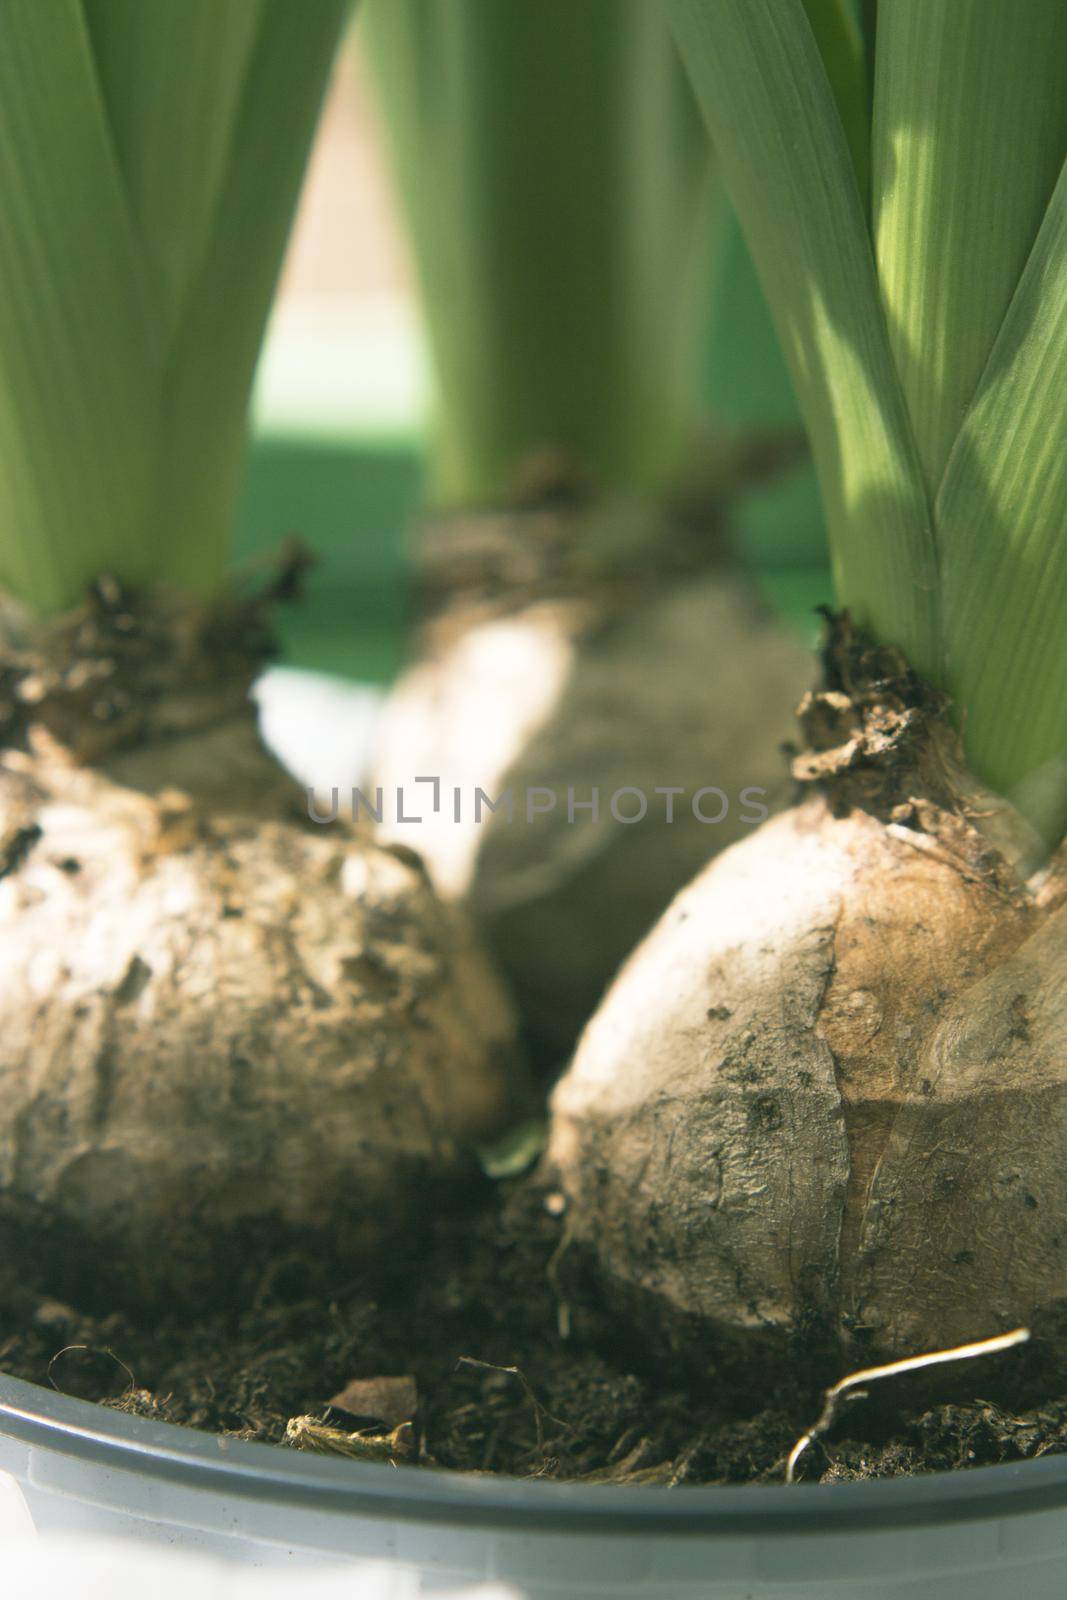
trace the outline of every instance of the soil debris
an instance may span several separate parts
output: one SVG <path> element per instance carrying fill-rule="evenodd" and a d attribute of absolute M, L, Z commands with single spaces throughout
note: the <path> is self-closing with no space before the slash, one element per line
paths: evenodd
<path fill-rule="evenodd" d="M 411 1376 L 396 1377 L 376 1377 L 352 1379 L 326 1403 L 331 1410 L 344 1412 L 353 1418 L 394 1428 L 403 1423 L 410 1423 L 414 1418 L 417 1405 L 417 1385 Z"/>
<path fill-rule="evenodd" d="M 544 1190 L 531 1180 L 494 1184 L 473 1174 L 464 1205 L 427 1215 L 373 1271 L 314 1253 L 235 1251 L 228 1303 L 206 1312 L 178 1303 L 141 1317 L 103 1305 L 61 1303 L 0 1229 L 0 1363 L 3 1369 L 40 1384 L 48 1381 L 48 1365 L 73 1344 L 113 1353 L 95 1365 L 83 1356 L 55 1362 L 56 1382 L 114 1409 L 239 1437 L 354 1458 L 607 1484 L 781 1483 L 788 1451 L 817 1411 L 825 1374 L 798 1370 L 789 1382 L 756 1377 L 748 1386 L 710 1363 L 703 1377 L 683 1372 L 651 1335 L 645 1345 L 624 1339 L 581 1275 L 577 1252 L 567 1251 L 555 1284 L 549 1273 L 566 1221 L 546 1210 Z M 980 1400 L 945 1389 L 940 1404 L 903 1394 L 896 1383 L 849 1407 L 804 1459 L 804 1478 L 825 1483 L 1023 1459 L 1067 1448 L 1067 1396 L 1014 1365 L 1010 1373 L 983 1363 Z M 570 1337 L 560 1337 L 558 1295 L 565 1289 L 571 1307 Z M 66 1363 L 85 1359 L 77 1391 Z"/>

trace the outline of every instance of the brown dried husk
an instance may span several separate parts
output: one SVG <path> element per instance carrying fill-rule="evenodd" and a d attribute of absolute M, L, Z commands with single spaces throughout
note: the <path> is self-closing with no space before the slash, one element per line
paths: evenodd
<path fill-rule="evenodd" d="M 839 626 L 828 656 L 828 689 L 801 706 L 810 746 L 794 767 L 815 792 L 715 860 L 680 896 L 619 974 L 555 1093 L 549 1156 L 567 1196 L 570 1238 L 595 1255 L 608 1280 L 660 1311 L 681 1342 L 740 1354 L 794 1347 L 805 1334 L 890 1357 L 950 1346 L 1025 1323 L 1059 1337 L 1067 1287 L 1067 870 L 1061 856 L 1034 870 L 1037 845 L 1020 819 L 966 775 L 939 704 L 890 652 L 866 652 Z"/>
<path fill-rule="evenodd" d="M 616 969 L 679 889 L 709 857 L 746 833 L 745 817 L 782 808 L 794 792 L 780 748 L 792 731 L 792 706 L 810 677 L 810 660 L 801 644 L 764 610 L 750 584 L 727 564 L 661 576 L 634 557 L 626 570 L 618 546 L 627 542 L 616 515 L 602 510 L 603 536 L 612 535 L 610 575 L 595 570 L 596 534 L 584 524 L 570 535 L 589 568 L 537 575 L 549 558 L 536 549 L 523 567 L 521 518 L 501 516 L 499 535 L 509 557 L 503 597 L 492 594 L 429 631 L 421 659 L 403 676 L 387 702 L 373 782 L 381 786 L 388 836 L 417 845 L 441 893 L 467 906 L 511 985 L 520 1014 L 540 1054 L 554 1064 L 565 1058 Z M 700 821 L 692 810 L 692 796 L 708 785 L 724 791 L 730 808 L 721 822 Z M 610 811 L 611 798 L 621 790 L 640 791 L 649 804 L 643 821 L 618 821 Z M 479 787 L 495 802 L 508 789 L 514 796 L 514 820 L 484 809 L 478 822 L 472 798 Z M 420 774 L 441 779 L 441 809 L 434 816 L 413 779 Z M 404 788 L 407 812 L 425 813 L 419 826 L 395 823 L 397 788 Z M 551 810 L 526 815 L 526 796 L 541 789 L 556 797 Z M 547 543 L 560 518 L 543 512 L 529 515 Z M 632 817 L 641 807 L 638 795 L 621 793 L 617 810 Z M 678 786 L 670 824 L 658 786 Z M 447 526 L 440 543 L 452 552 L 465 530 Z M 489 538 L 484 519 L 472 519 L 468 537 Z M 704 816 L 716 817 L 722 800 L 704 796 Z M 664 563 L 654 538 L 645 556 Z M 596 819 L 587 807 L 595 789 L 600 797 Z M 461 821 L 453 816 L 455 790 L 461 794 Z"/>
<path fill-rule="evenodd" d="M 350 1255 L 378 1244 L 427 1182 L 463 1171 L 464 1151 L 507 1117 L 517 1082 L 511 1009 L 461 916 L 439 904 L 416 857 L 308 820 L 304 799 L 260 745 L 248 696 L 263 633 L 257 607 L 197 611 L 159 596 L 134 607 L 115 591 L 46 629 L 7 632 L 4 662 L 9 745 L 0 758 L 0 1198 L 27 1250 L 38 1229 L 67 1231 L 101 1267 L 125 1275 L 130 1294 L 181 1293 L 211 1282 L 222 1238 L 258 1226 Z"/>

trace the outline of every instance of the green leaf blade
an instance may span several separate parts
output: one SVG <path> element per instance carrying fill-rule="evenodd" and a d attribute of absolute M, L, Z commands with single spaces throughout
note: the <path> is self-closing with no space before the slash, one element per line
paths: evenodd
<path fill-rule="evenodd" d="M 1067 442 L 1063 431 L 1067 388 L 1067 162 L 948 463 L 936 507 L 946 623 L 946 681 L 956 705 L 968 758 L 978 775 L 1015 800 L 1053 843 L 1067 830 Z"/>
<path fill-rule="evenodd" d="M 527 459 L 545 451 L 594 477 L 631 489 L 658 485 L 677 464 L 697 409 L 702 252 L 709 166 L 708 144 L 659 6 L 633 0 L 368 0 L 362 14 L 413 250 L 438 390 L 434 471 L 441 499 L 460 503 L 508 497 Z"/>
<path fill-rule="evenodd" d="M 120 167 L 127 185 L 131 209 L 154 273 L 171 337 L 178 322 L 182 304 L 205 247 L 231 151 L 233 127 L 251 55 L 262 20 L 262 0 L 183 0 L 180 6 L 152 0 L 82 0 Z"/>
<path fill-rule="evenodd" d="M 347 0 L 100 0 L 3 0 L 0 4 L 0 585 L 33 610 L 43 613 L 69 605 L 103 572 L 131 585 L 170 581 L 207 593 L 222 582 L 240 483 L 249 388 L 312 131 Z"/>
<path fill-rule="evenodd" d="M 248 401 L 257 358 L 333 57 L 348 10 L 347 0 L 258 0 L 258 25 L 233 111 L 227 159 L 219 177 L 211 223 L 182 304 L 164 384 L 155 507 L 157 536 L 156 570 L 160 580 L 207 592 L 222 580 L 237 503 L 246 446 Z M 193 72 L 198 55 L 191 53 L 185 69 Z"/>
<path fill-rule="evenodd" d="M 0 580 L 29 605 L 46 611 L 69 603 L 102 568 L 138 570 L 150 469 L 153 386 L 161 358 L 149 307 L 150 297 L 96 90 L 93 61 L 76 0 L 41 6 L 33 0 L 5 0 L 0 19 Z"/>
<path fill-rule="evenodd" d="M 829 82 L 801 0 L 669 0 L 674 26 L 775 321 L 810 435 L 825 504 L 838 597 L 875 636 L 899 645 L 918 669 L 936 678 L 940 660 L 933 539 L 918 459 L 888 346 L 867 228 L 853 163 Z"/>
<path fill-rule="evenodd" d="M 872 208 L 878 267 L 893 353 L 907 400 L 930 494 L 934 493 L 1041 222 L 1067 146 L 1067 7 L 1062 0 L 882 0 L 878 13 L 873 138 Z"/>
<path fill-rule="evenodd" d="M 825 67 L 851 154 L 861 199 L 866 201 L 870 180 L 870 125 L 867 89 L 867 71 L 861 32 L 851 0 L 804 0 L 808 20 Z"/>

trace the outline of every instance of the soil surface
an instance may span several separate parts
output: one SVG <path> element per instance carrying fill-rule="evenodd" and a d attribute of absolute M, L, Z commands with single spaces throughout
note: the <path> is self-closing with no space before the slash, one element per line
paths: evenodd
<path fill-rule="evenodd" d="M 9 1235 L 0 1257 L 0 1367 L 21 1377 L 143 1415 L 232 1435 L 352 1456 L 400 1460 L 466 1470 L 606 1482 L 714 1483 L 782 1481 L 786 1454 L 820 1409 L 820 1383 L 760 1377 L 748 1387 L 713 1369 L 684 1381 L 665 1347 L 625 1345 L 565 1259 L 558 1195 L 526 1178 L 495 1182 L 473 1173 L 457 1205 L 425 1215 L 381 1266 L 356 1272 L 302 1252 L 235 1251 L 229 1302 L 204 1315 L 176 1306 L 149 1318 L 94 1305 L 87 1289 L 76 1308 L 33 1277 Z M 1067 1395 L 1051 1398 L 1028 1353 L 975 1361 L 917 1402 L 894 1380 L 846 1407 L 831 1434 L 808 1451 L 797 1476 L 831 1482 L 1009 1461 L 1067 1448 Z M 406 1384 L 353 1383 L 384 1377 L 414 1380 Z"/>

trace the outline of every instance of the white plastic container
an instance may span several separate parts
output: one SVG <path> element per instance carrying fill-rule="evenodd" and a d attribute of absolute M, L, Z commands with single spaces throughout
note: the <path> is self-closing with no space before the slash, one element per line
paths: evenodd
<path fill-rule="evenodd" d="M 1059 1600 L 1067 1593 L 1067 1456 L 1051 1456 L 1017 1465 L 835 1487 L 619 1488 L 502 1479 L 342 1461 L 226 1439 L 110 1411 L 0 1374 L 0 1533 L 32 1523 L 40 1534 L 97 1534 L 152 1540 L 259 1565 L 346 1560 L 384 1561 L 433 1590 L 497 1579 L 528 1600 L 599 1600 L 642 1596 L 649 1600 L 869 1600 L 911 1595 L 950 1600 Z"/>

